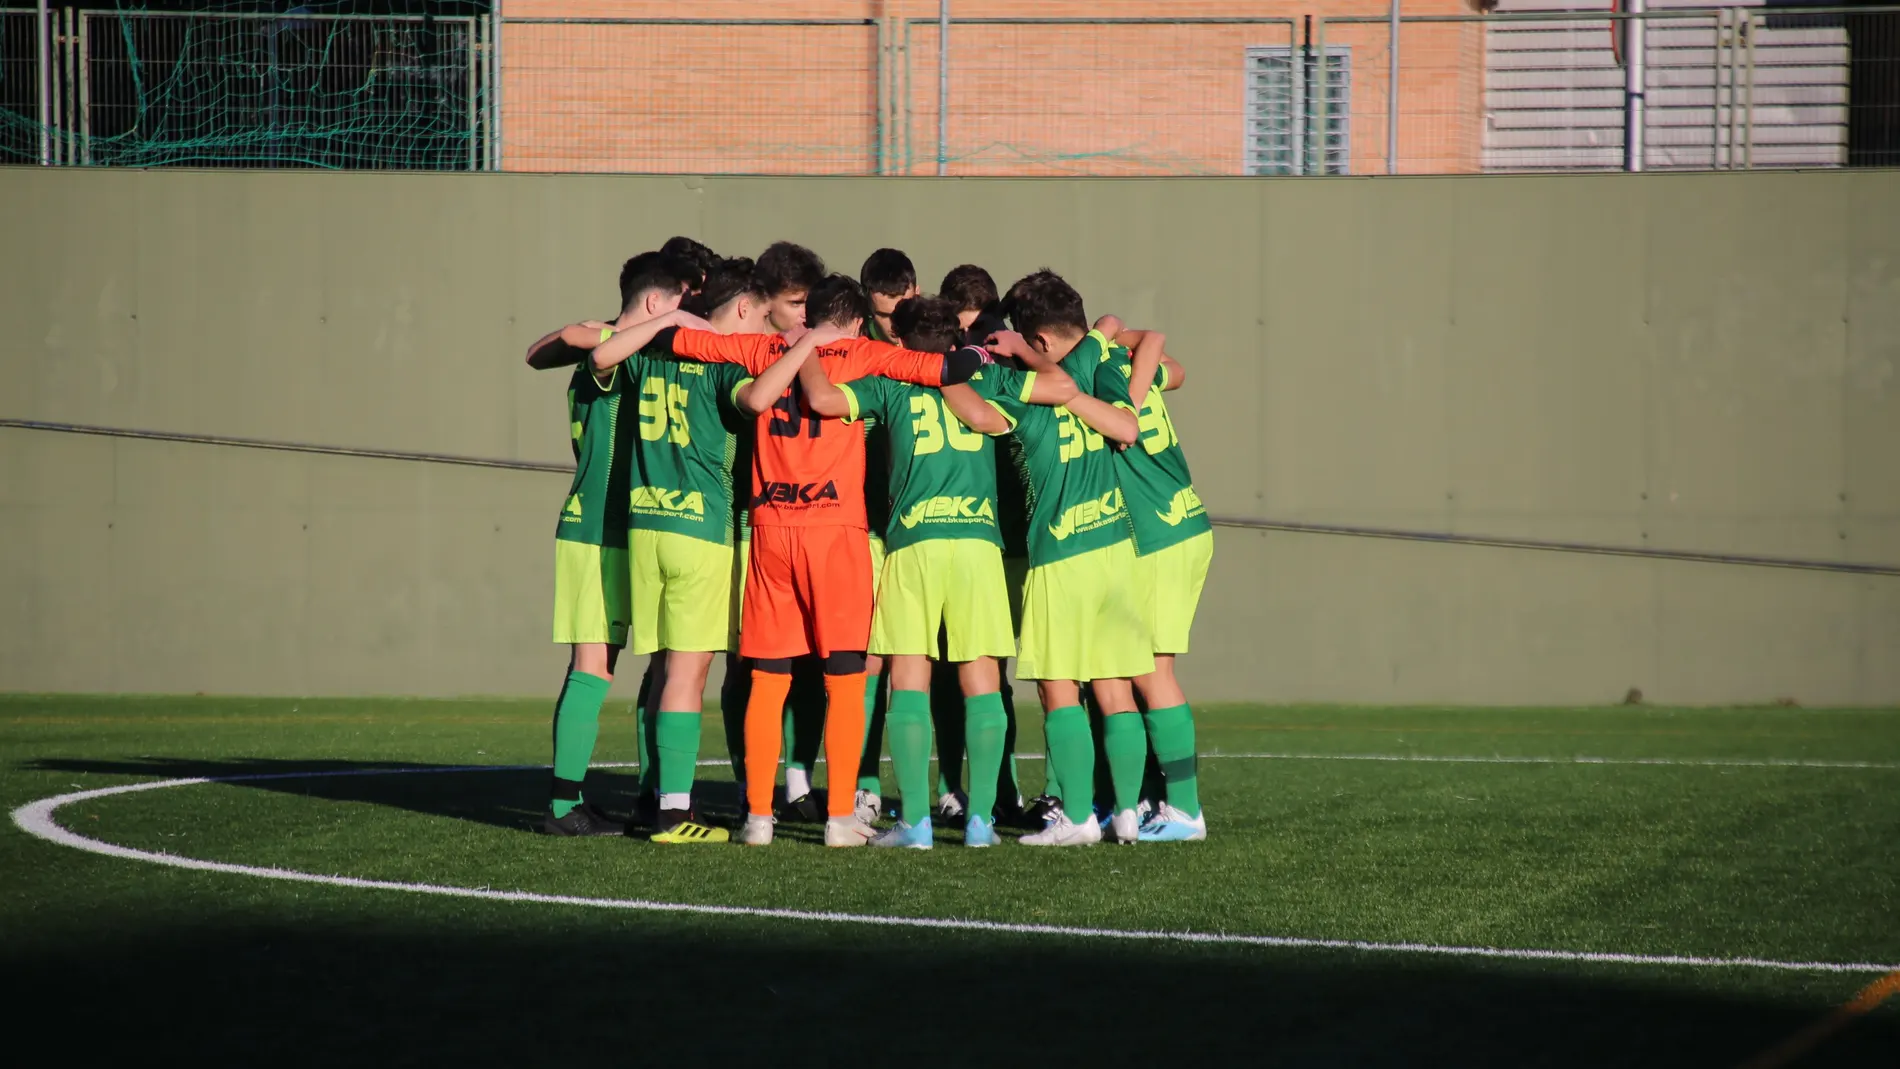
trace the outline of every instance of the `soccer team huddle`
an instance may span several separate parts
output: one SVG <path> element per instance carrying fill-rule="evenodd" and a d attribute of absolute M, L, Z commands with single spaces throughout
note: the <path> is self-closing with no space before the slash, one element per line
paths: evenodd
<path fill-rule="evenodd" d="M 726 258 L 683 236 L 622 266 L 618 317 L 564 326 L 529 348 L 531 368 L 574 368 L 567 394 L 576 471 L 557 524 L 554 641 L 573 648 L 554 718 L 554 776 L 542 831 L 563 836 L 620 835 L 637 826 L 659 844 L 727 843 L 733 832 L 699 816 L 693 802 L 705 688 L 715 656 L 727 658 L 720 705 L 745 814 L 736 831 L 742 845 L 770 845 L 779 813 L 823 822 L 826 846 L 932 847 L 937 824 L 961 820 L 965 846 L 995 846 L 998 823 L 1024 826 L 1024 846 L 1204 840 L 1190 705 L 1175 676 L 1212 558 L 1213 534 L 1163 396 L 1186 381 L 1159 331 L 1130 329 L 1112 315 L 1089 321 L 1079 292 L 1046 268 L 1002 292 L 979 265 L 952 268 L 933 297 L 920 294 L 911 259 L 893 248 L 872 253 L 857 279 L 830 273 L 812 250 L 779 241 L 755 259 Z M 639 695 L 641 808 L 624 824 L 585 799 L 583 788 L 617 658 L 627 648 L 651 658 Z M 1012 657 L 1018 678 L 1035 681 L 1045 715 L 1045 789 L 1026 804 L 1016 776 L 1015 713 L 1006 675 Z M 900 799 L 892 821 L 880 793 L 880 742 L 887 742 Z M 809 775 L 821 736 L 829 784 L 822 813 Z M 774 807 L 782 754 L 787 757 L 783 803 Z M 932 807 L 932 724 L 940 763 Z"/>

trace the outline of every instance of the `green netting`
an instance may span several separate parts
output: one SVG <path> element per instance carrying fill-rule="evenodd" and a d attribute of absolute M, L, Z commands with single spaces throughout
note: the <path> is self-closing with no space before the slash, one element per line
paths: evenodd
<path fill-rule="evenodd" d="M 359 2 L 259 11 L 255 4 L 201 4 L 185 12 L 138 6 L 52 9 L 48 49 L 41 49 L 33 10 L 0 11 L 0 160 L 148 167 L 185 165 L 459 170 L 489 167 L 489 18 L 464 7 L 457 14 L 364 13 Z M 47 112 L 42 123 L 42 71 Z"/>

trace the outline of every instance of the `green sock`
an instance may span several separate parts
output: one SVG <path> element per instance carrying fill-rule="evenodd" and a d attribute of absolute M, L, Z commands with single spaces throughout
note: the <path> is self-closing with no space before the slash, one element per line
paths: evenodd
<path fill-rule="evenodd" d="M 857 789 L 881 795 L 879 759 L 883 744 L 882 737 L 887 709 L 883 700 L 882 676 L 867 674 L 865 697 L 865 740 L 861 752 Z"/>
<path fill-rule="evenodd" d="M 1149 711 L 1145 716 L 1148 734 L 1165 779 L 1167 798 L 1170 805 L 1192 817 L 1201 815 L 1201 807 L 1198 797 L 1195 731 L 1189 704 Z"/>
<path fill-rule="evenodd" d="M 892 695 L 886 729 L 902 803 L 902 820 L 913 825 L 930 817 L 930 800 L 928 792 L 931 737 L 929 692 L 897 690 Z"/>
<path fill-rule="evenodd" d="M 1086 711 L 1079 705 L 1052 710 L 1046 715 L 1045 726 L 1049 765 L 1058 777 L 1063 811 L 1075 822 L 1092 819 L 1092 795 L 1094 784 L 1094 747 Z"/>
<path fill-rule="evenodd" d="M 1007 720 L 1000 693 L 990 693 L 965 698 L 965 739 L 969 763 L 969 814 L 993 821 L 996 796 L 1001 774 Z"/>
<path fill-rule="evenodd" d="M 702 714 L 698 712 L 676 712 L 659 712 L 656 717 L 655 747 L 658 757 L 658 791 L 662 794 L 690 793 L 695 779 L 701 733 Z"/>
<path fill-rule="evenodd" d="M 1115 811 L 1133 809 L 1139 804 L 1143 770 L 1146 760 L 1148 743 L 1141 715 L 1132 711 L 1104 716 L 1103 743 L 1110 776 Z"/>
<path fill-rule="evenodd" d="M 600 711 L 611 685 L 609 680 L 579 671 L 570 671 L 558 700 L 553 728 L 554 754 L 554 778 L 577 783 L 584 780 L 597 738 Z M 576 789 L 572 799 L 556 798 L 552 803 L 555 817 L 564 817 L 582 802 Z"/>

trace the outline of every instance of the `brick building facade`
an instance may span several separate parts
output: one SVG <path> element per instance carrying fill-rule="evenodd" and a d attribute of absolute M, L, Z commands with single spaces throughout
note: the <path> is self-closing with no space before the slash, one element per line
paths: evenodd
<path fill-rule="evenodd" d="M 1091 175 L 1310 173 L 1385 170 L 1388 33 L 1384 24 L 1326 24 L 1322 62 L 1313 19 L 1384 15 L 1386 0 L 1040 0 L 954 0 L 955 19 L 1073 19 L 1059 24 L 956 23 L 950 36 L 948 121 L 944 169 L 950 174 Z M 936 0 L 813 0 L 796 4 L 709 0 L 687 5 L 649 0 L 503 0 L 506 18 L 574 21 L 508 22 L 502 40 L 503 166 L 514 170 L 727 173 L 935 174 L 938 169 L 938 40 Z M 1482 159 L 1483 29 L 1469 23 L 1408 25 L 1402 42 L 1400 170 L 1424 172 L 1476 171 Z M 1468 14 L 1467 0 L 1405 0 L 1406 15 Z M 700 24 L 641 25 L 638 20 L 698 20 Z"/>

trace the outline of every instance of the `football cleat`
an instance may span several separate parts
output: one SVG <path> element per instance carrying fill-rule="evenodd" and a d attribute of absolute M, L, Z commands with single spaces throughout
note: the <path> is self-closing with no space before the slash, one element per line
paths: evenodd
<path fill-rule="evenodd" d="M 1060 810 L 1061 804 L 1060 799 L 1054 796 L 1045 794 L 1032 799 L 1024 811 L 1024 821 L 1032 826 L 1039 827 L 1046 826 L 1053 812 Z"/>
<path fill-rule="evenodd" d="M 662 810 L 650 841 L 658 843 L 673 844 L 724 843 L 730 841 L 730 834 L 726 829 L 714 827 L 700 822 L 696 814 L 689 810 Z"/>
<path fill-rule="evenodd" d="M 740 844 L 748 846 L 768 846 L 773 842 L 776 817 L 747 814 L 739 835 Z"/>
<path fill-rule="evenodd" d="M 878 834 L 875 828 L 862 822 L 854 814 L 844 816 L 827 818 L 825 826 L 825 846 L 840 848 L 860 847 L 865 845 Z"/>
<path fill-rule="evenodd" d="M 1020 841 L 1025 846 L 1072 846 L 1098 844 L 1102 839 L 1102 827 L 1093 819 L 1085 819 L 1079 823 L 1071 820 L 1065 811 L 1058 808 L 1043 831 L 1024 836 Z"/>
<path fill-rule="evenodd" d="M 936 816 L 946 820 L 955 820 L 963 818 L 967 810 L 967 797 L 960 791 L 953 791 L 942 794 L 938 799 L 935 811 Z"/>
<path fill-rule="evenodd" d="M 965 826 L 965 845 L 971 847 L 988 847 L 997 845 L 999 839 L 992 822 L 979 816 L 971 816 Z"/>
<path fill-rule="evenodd" d="M 826 818 L 814 793 L 809 791 L 795 799 L 788 799 L 785 805 L 787 818 L 798 822 L 815 823 Z"/>
<path fill-rule="evenodd" d="M 1142 842 L 1169 842 L 1202 841 L 1207 837 L 1205 814 L 1192 817 L 1164 802 L 1151 821 L 1142 827 L 1139 836 Z"/>
<path fill-rule="evenodd" d="M 871 840 L 869 845 L 882 848 L 904 848 L 924 850 L 932 849 L 934 844 L 933 825 L 928 817 L 913 825 L 901 821 Z"/>
<path fill-rule="evenodd" d="M 608 818 L 598 810 L 586 804 L 581 804 L 572 809 L 565 817 L 554 817 L 552 806 L 546 812 L 541 828 L 542 833 L 559 837 L 584 837 L 617 836 L 625 834 L 625 825 Z"/>
<path fill-rule="evenodd" d="M 861 789 L 856 792 L 854 806 L 854 813 L 859 820 L 867 824 L 875 824 L 881 817 L 881 795 L 870 791 Z"/>
<path fill-rule="evenodd" d="M 1125 845 L 1133 844 L 1138 839 L 1141 829 L 1140 819 L 1135 809 L 1123 809 L 1113 814 L 1109 820 L 1108 836 L 1112 841 Z"/>

